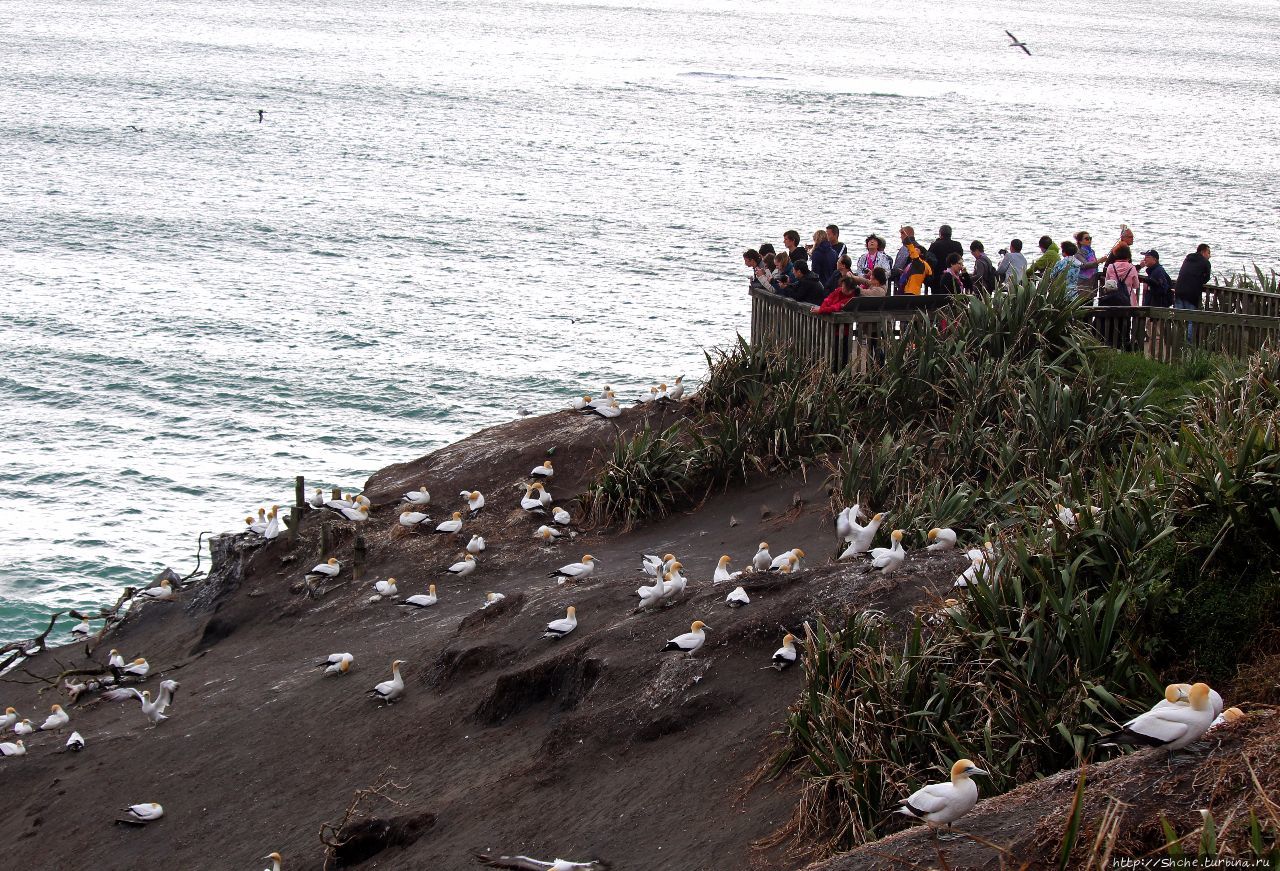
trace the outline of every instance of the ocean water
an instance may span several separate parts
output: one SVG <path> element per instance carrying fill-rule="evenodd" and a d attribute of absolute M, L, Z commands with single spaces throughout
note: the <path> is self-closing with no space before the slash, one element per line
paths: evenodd
<path fill-rule="evenodd" d="M 856 250 L 864 234 L 913 222 L 926 240 L 941 221 L 994 250 L 1009 240 L 1088 229 L 1107 246 L 1125 221 L 1173 267 L 1200 240 L 1210 241 L 1218 269 L 1278 264 L 1280 6 L 1270 0 L 1125 6 L 1086 0 L 1061 9 L 1015 0 L 973 0 L 967 4 L 770 2 L 463 2 L 31 0 L 2 5 L 0 36 L 0 501 L 0 640 L 29 634 L 52 608 L 103 603 L 167 565 L 190 571 L 199 531 L 236 529 L 256 506 L 289 500 L 296 473 L 321 486 L 358 487 L 367 474 L 528 410 L 547 411 L 607 382 L 632 395 L 654 382 L 704 370 L 703 349 L 724 345 L 749 326 L 740 249 L 837 222 Z M 1006 27 L 1031 45 L 1032 57 L 1007 46 Z"/>

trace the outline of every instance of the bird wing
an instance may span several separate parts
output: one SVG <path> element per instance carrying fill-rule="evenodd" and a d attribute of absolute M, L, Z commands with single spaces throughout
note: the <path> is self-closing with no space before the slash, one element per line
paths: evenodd
<path fill-rule="evenodd" d="M 918 811 L 928 814 L 937 812 L 945 808 L 954 796 L 954 789 L 950 783 L 940 783 L 927 785 L 914 793 L 906 800 L 907 804 Z"/>
<path fill-rule="evenodd" d="M 565 634 L 575 628 L 576 623 L 571 622 L 567 619 L 562 618 L 551 622 L 547 624 L 547 631 L 561 634 Z"/>
<path fill-rule="evenodd" d="M 1032 54 L 1029 49 L 1026 45 L 1021 45 L 1020 47 L 1029 57 Z"/>
<path fill-rule="evenodd" d="M 1165 708 L 1149 711 L 1126 723 L 1125 730 L 1166 744 L 1177 740 L 1185 735 L 1190 725 L 1186 715 L 1190 708 L 1179 707 Z"/>
<path fill-rule="evenodd" d="M 132 696 L 142 700 L 142 695 L 137 689 L 125 687 L 109 690 L 103 693 L 102 697 L 108 700 L 115 701 L 122 701 L 128 699 Z"/>
<path fill-rule="evenodd" d="M 536 860 L 526 856 L 502 856 L 494 857 L 475 852 L 474 857 L 483 864 L 492 867 L 511 869 L 515 871 L 544 871 L 552 867 L 553 863 Z"/>
<path fill-rule="evenodd" d="M 1016 37 L 1010 32 L 1006 29 L 1005 31 L 1008 36 L 1015 42 L 1017 42 L 1018 41 Z"/>

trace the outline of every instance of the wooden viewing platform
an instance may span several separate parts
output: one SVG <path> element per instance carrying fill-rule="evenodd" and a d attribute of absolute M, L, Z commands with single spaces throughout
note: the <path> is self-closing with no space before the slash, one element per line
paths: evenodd
<path fill-rule="evenodd" d="M 1079 316 L 1094 325 L 1102 343 L 1164 362 L 1178 361 L 1191 350 L 1239 358 L 1253 354 L 1265 344 L 1280 345 L 1280 295 L 1243 289 L 1207 286 L 1202 310 L 1187 310 L 1162 307 L 1085 307 Z M 912 320 L 919 317 L 935 318 L 957 298 L 948 295 L 860 297 L 839 314 L 811 315 L 808 306 L 752 286 L 750 292 L 752 299 L 751 344 L 767 342 L 789 345 L 794 352 L 838 370 L 850 365 L 863 369 L 883 353 L 883 344 L 899 339 Z"/>

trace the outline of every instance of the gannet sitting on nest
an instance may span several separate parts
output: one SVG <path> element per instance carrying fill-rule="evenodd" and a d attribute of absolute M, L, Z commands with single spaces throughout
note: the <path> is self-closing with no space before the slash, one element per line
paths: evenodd
<path fill-rule="evenodd" d="M 484 537 L 479 535 L 473 535 L 465 548 L 466 552 L 473 555 L 477 555 L 486 550 L 486 543 Z"/>
<path fill-rule="evenodd" d="M 742 586 L 736 586 L 727 596 L 725 601 L 728 606 L 732 608 L 740 608 L 750 603 L 750 599 Z"/>
<path fill-rule="evenodd" d="M 793 634 L 788 633 L 784 636 L 781 647 L 772 655 L 772 666 L 779 671 L 783 670 L 796 662 L 797 657 L 797 653 L 794 642 L 796 640 Z"/>
<path fill-rule="evenodd" d="M 389 703 L 399 698 L 404 692 L 404 682 L 400 672 L 400 666 L 407 663 L 396 659 L 392 664 L 392 679 L 378 684 L 369 693 L 384 702 Z"/>
<path fill-rule="evenodd" d="M 73 731 L 64 746 L 66 751 L 77 752 L 83 749 L 85 745 L 85 741 L 78 731 Z"/>
<path fill-rule="evenodd" d="M 371 597 L 371 601 L 378 601 L 382 598 L 388 598 L 398 596 L 397 583 L 395 577 L 390 577 L 385 580 L 378 581 L 374 584 L 376 592 L 375 596 Z"/>
<path fill-rule="evenodd" d="M 246 523 L 249 532 L 260 535 L 265 531 L 267 525 L 266 508 L 259 508 L 257 518 L 250 517 L 246 517 Z"/>
<path fill-rule="evenodd" d="M 416 506 L 429 506 L 431 497 L 429 492 L 426 487 L 420 487 L 419 490 L 406 492 L 402 497 L 402 500 Z"/>
<path fill-rule="evenodd" d="M 710 628 L 700 620 L 692 623 L 690 632 L 678 636 L 668 641 L 661 651 L 680 651 L 692 656 L 703 644 L 705 640 L 705 629 Z"/>
<path fill-rule="evenodd" d="M 871 550 L 872 565 L 876 568 L 887 574 L 901 567 L 905 559 L 905 552 L 901 545 L 903 530 L 894 530 L 891 534 L 891 548 L 876 548 Z"/>
<path fill-rule="evenodd" d="M 456 575 L 460 577 L 464 577 L 474 572 L 477 564 L 474 556 L 470 553 L 465 553 L 460 560 L 452 564 L 447 570 L 448 573 Z"/>
<path fill-rule="evenodd" d="M 505 594 L 494 592 L 487 592 L 485 604 L 482 606 L 482 610 L 497 604 L 505 599 Z"/>
<path fill-rule="evenodd" d="M 410 506 L 405 506 L 401 511 L 398 521 L 400 525 L 409 528 L 419 527 L 431 522 L 432 518 L 425 512 L 416 510 Z"/>
<path fill-rule="evenodd" d="M 173 591 L 169 580 L 162 580 L 159 587 L 153 587 L 142 590 L 138 595 L 143 598 L 152 600 L 165 601 L 173 600 L 176 596 L 174 589 Z"/>
<path fill-rule="evenodd" d="M 14 724 L 13 731 L 16 735 L 23 736 L 29 735 L 36 731 L 34 726 L 29 719 L 23 719 Z"/>
<path fill-rule="evenodd" d="M 849 546 L 838 557 L 842 560 L 850 558 L 858 554 L 867 552 L 870 548 L 885 516 L 883 513 L 874 514 L 865 526 L 859 524 L 855 518 L 851 517 L 847 520 L 852 531 L 845 539 Z"/>
<path fill-rule="evenodd" d="M 932 543 L 927 546 L 927 551 L 942 551 L 951 549 L 955 547 L 957 539 L 957 535 L 954 530 L 947 528 L 933 528 L 928 531 L 927 537 Z"/>
<path fill-rule="evenodd" d="M 272 867 L 269 869 L 264 869 L 264 871 L 281 871 L 282 855 L 277 852 L 273 852 L 262 858 L 272 861 Z"/>
<path fill-rule="evenodd" d="M 354 662 L 354 656 L 348 652 L 331 654 L 327 657 L 314 663 L 317 668 L 324 668 L 324 675 L 335 675 L 348 674 Z"/>
<path fill-rule="evenodd" d="M 588 577 L 592 574 L 596 561 L 592 555 L 586 553 L 580 562 L 568 564 L 555 571 L 548 573 L 548 577 L 556 577 L 560 583 L 570 580 L 583 579 Z"/>
<path fill-rule="evenodd" d="M 730 555 L 722 555 L 719 560 L 716 568 L 713 574 L 713 585 L 729 582 L 736 580 L 742 575 L 742 572 L 729 572 Z"/>
<path fill-rule="evenodd" d="M 25 755 L 27 753 L 24 742 L 20 739 L 15 742 L 6 742 L 0 743 L 0 757 L 8 757 Z"/>
<path fill-rule="evenodd" d="M 1243 718 L 1245 714 L 1239 707 L 1231 707 L 1226 709 L 1219 715 L 1215 718 L 1210 727 L 1211 730 L 1223 725 L 1232 724 Z"/>
<path fill-rule="evenodd" d="M 307 504 L 314 509 L 319 509 L 323 507 L 325 502 L 324 494 L 322 488 L 316 488 L 311 496 L 307 497 Z"/>
<path fill-rule="evenodd" d="M 330 558 L 325 562 L 317 565 L 307 573 L 307 576 L 319 576 L 333 578 L 340 573 L 341 565 L 336 558 Z"/>
<path fill-rule="evenodd" d="M 988 774 L 968 759 L 961 759 L 952 765 L 950 782 L 930 784 L 918 790 L 907 798 L 899 802 L 900 806 L 896 812 L 924 821 L 932 826 L 945 824 L 950 828 L 952 823 L 970 811 L 978 800 L 977 785 L 970 779 L 973 774 Z"/>
<path fill-rule="evenodd" d="M 450 534 L 459 532 L 462 528 L 463 524 L 462 515 L 460 511 L 453 512 L 450 520 L 444 521 L 437 525 L 435 529 L 435 533 L 441 533 Z"/>
<path fill-rule="evenodd" d="M 459 495 L 467 501 L 468 507 L 468 519 L 475 519 L 478 515 L 485 505 L 485 497 L 478 491 L 462 491 Z"/>
<path fill-rule="evenodd" d="M 578 623 L 576 615 L 576 608 L 573 606 L 568 606 L 565 618 L 554 620 L 547 624 L 543 638 L 560 639 L 574 630 Z"/>
<path fill-rule="evenodd" d="M 548 460 L 543 462 L 540 466 L 535 467 L 530 473 L 530 477 L 551 478 L 554 474 L 554 470 L 552 461 Z"/>
<path fill-rule="evenodd" d="M 544 524 L 535 531 L 534 536 L 547 542 L 551 542 L 560 537 L 562 533 Z"/>
<path fill-rule="evenodd" d="M 760 572 L 767 571 L 771 567 L 773 559 L 769 551 L 769 546 L 767 542 L 761 541 L 758 550 L 752 561 L 752 565 L 755 571 Z"/>
<path fill-rule="evenodd" d="M 18 716 L 15 708 L 11 706 L 6 708 L 3 716 L 0 716 L 0 730 L 8 729 L 18 721 Z"/>
<path fill-rule="evenodd" d="M 520 501 L 520 506 L 524 511 L 535 514 L 545 514 L 545 508 L 541 500 L 535 493 L 533 485 L 527 485 L 525 494 Z"/>
<path fill-rule="evenodd" d="M 363 522 L 368 520 L 369 514 L 369 508 L 362 504 L 354 507 L 333 507 L 331 504 L 326 506 L 344 519 L 355 522 Z"/>
<path fill-rule="evenodd" d="M 427 594 L 417 594 L 407 597 L 404 601 L 400 603 L 403 606 L 411 606 L 421 608 L 425 608 L 437 604 L 438 600 L 435 584 L 433 584 L 429 586 Z"/>
<path fill-rule="evenodd" d="M 52 712 L 41 725 L 40 729 L 43 731 L 50 731 L 58 729 L 64 726 L 69 722 L 70 718 L 63 708 L 58 704 L 54 704 L 50 707 Z"/>
<path fill-rule="evenodd" d="M 1119 745 L 1123 744 L 1163 748 L 1171 754 L 1197 741 L 1209 728 L 1216 716 L 1209 699 L 1211 690 L 1205 683 L 1196 683 L 1191 686 L 1187 705 L 1167 704 L 1167 698 L 1147 712 L 1125 723 L 1120 730 L 1100 737 L 1098 743 L 1104 745 Z"/>
<path fill-rule="evenodd" d="M 135 804 L 125 809 L 126 819 L 120 821 L 135 824 L 146 824 L 160 819 L 164 812 L 160 804 L 152 802 L 152 803 Z"/>
<path fill-rule="evenodd" d="M 798 571 L 800 568 L 800 562 L 805 556 L 803 550 L 797 547 L 785 552 L 772 560 L 769 569 L 771 571 L 778 571 L 789 562 L 789 558 L 792 558 L 790 571 Z"/>
<path fill-rule="evenodd" d="M 554 507 L 552 515 L 553 522 L 559 525 L 570 525 L 572 521 L 572 517 L 568 511 L 562 507 Z"/>
<path fill-rule="evenodd" d="M 124 674 L 145 678 L 149 672 L 150 665 L 145 658 L 138 657 L 121 669 Z"/>

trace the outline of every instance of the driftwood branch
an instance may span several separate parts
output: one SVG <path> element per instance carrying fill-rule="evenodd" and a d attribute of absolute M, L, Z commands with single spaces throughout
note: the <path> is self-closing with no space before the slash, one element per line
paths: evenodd
<path fill-rule="evenodd" d="M 181 583 L 184 583 L 200 573 L 200 569 L 203 550 L 203 537 L 206 535 L 212 535 L 213 533 L 209 531 L 203 531 L 199 533 L 197 548 L 197 560 L 195 569 L 189 574 L 181 579 Z"/>
<path fill-rule="evenodd" d="M 0 646 L 0 656 L 6 657 L 0 664 L 0 671 L 4 670 L 19 659 L 28 658 L 42 651 L 45 647 L 47 637 L 53 629 L 63 612 L 59 611 L 51 614 L 48 626 L 41 633 L 27 640 L 7 643 Z"/>
<path fill-rule="evenodd" d="M 340 822 L 336 824 L 326 822 L 321 825 L 318 837 L 325 848 L 323 870 L 328 871 L 331 862 L 336 858 L 336 854 L 346 842 L 342 834 L 352 822 L 367 815 L 361 811 L 361 804 L 372 798 L 380 798 L 400 807 L 404 804 L 388 794 L 388 790 L 404 791 L 408 786 L 395 783 L 390 777 L 390 773 L 396 770 L 389 765 L 380 776 L 380 781 L 374 785 L 356 790 Z"/>

